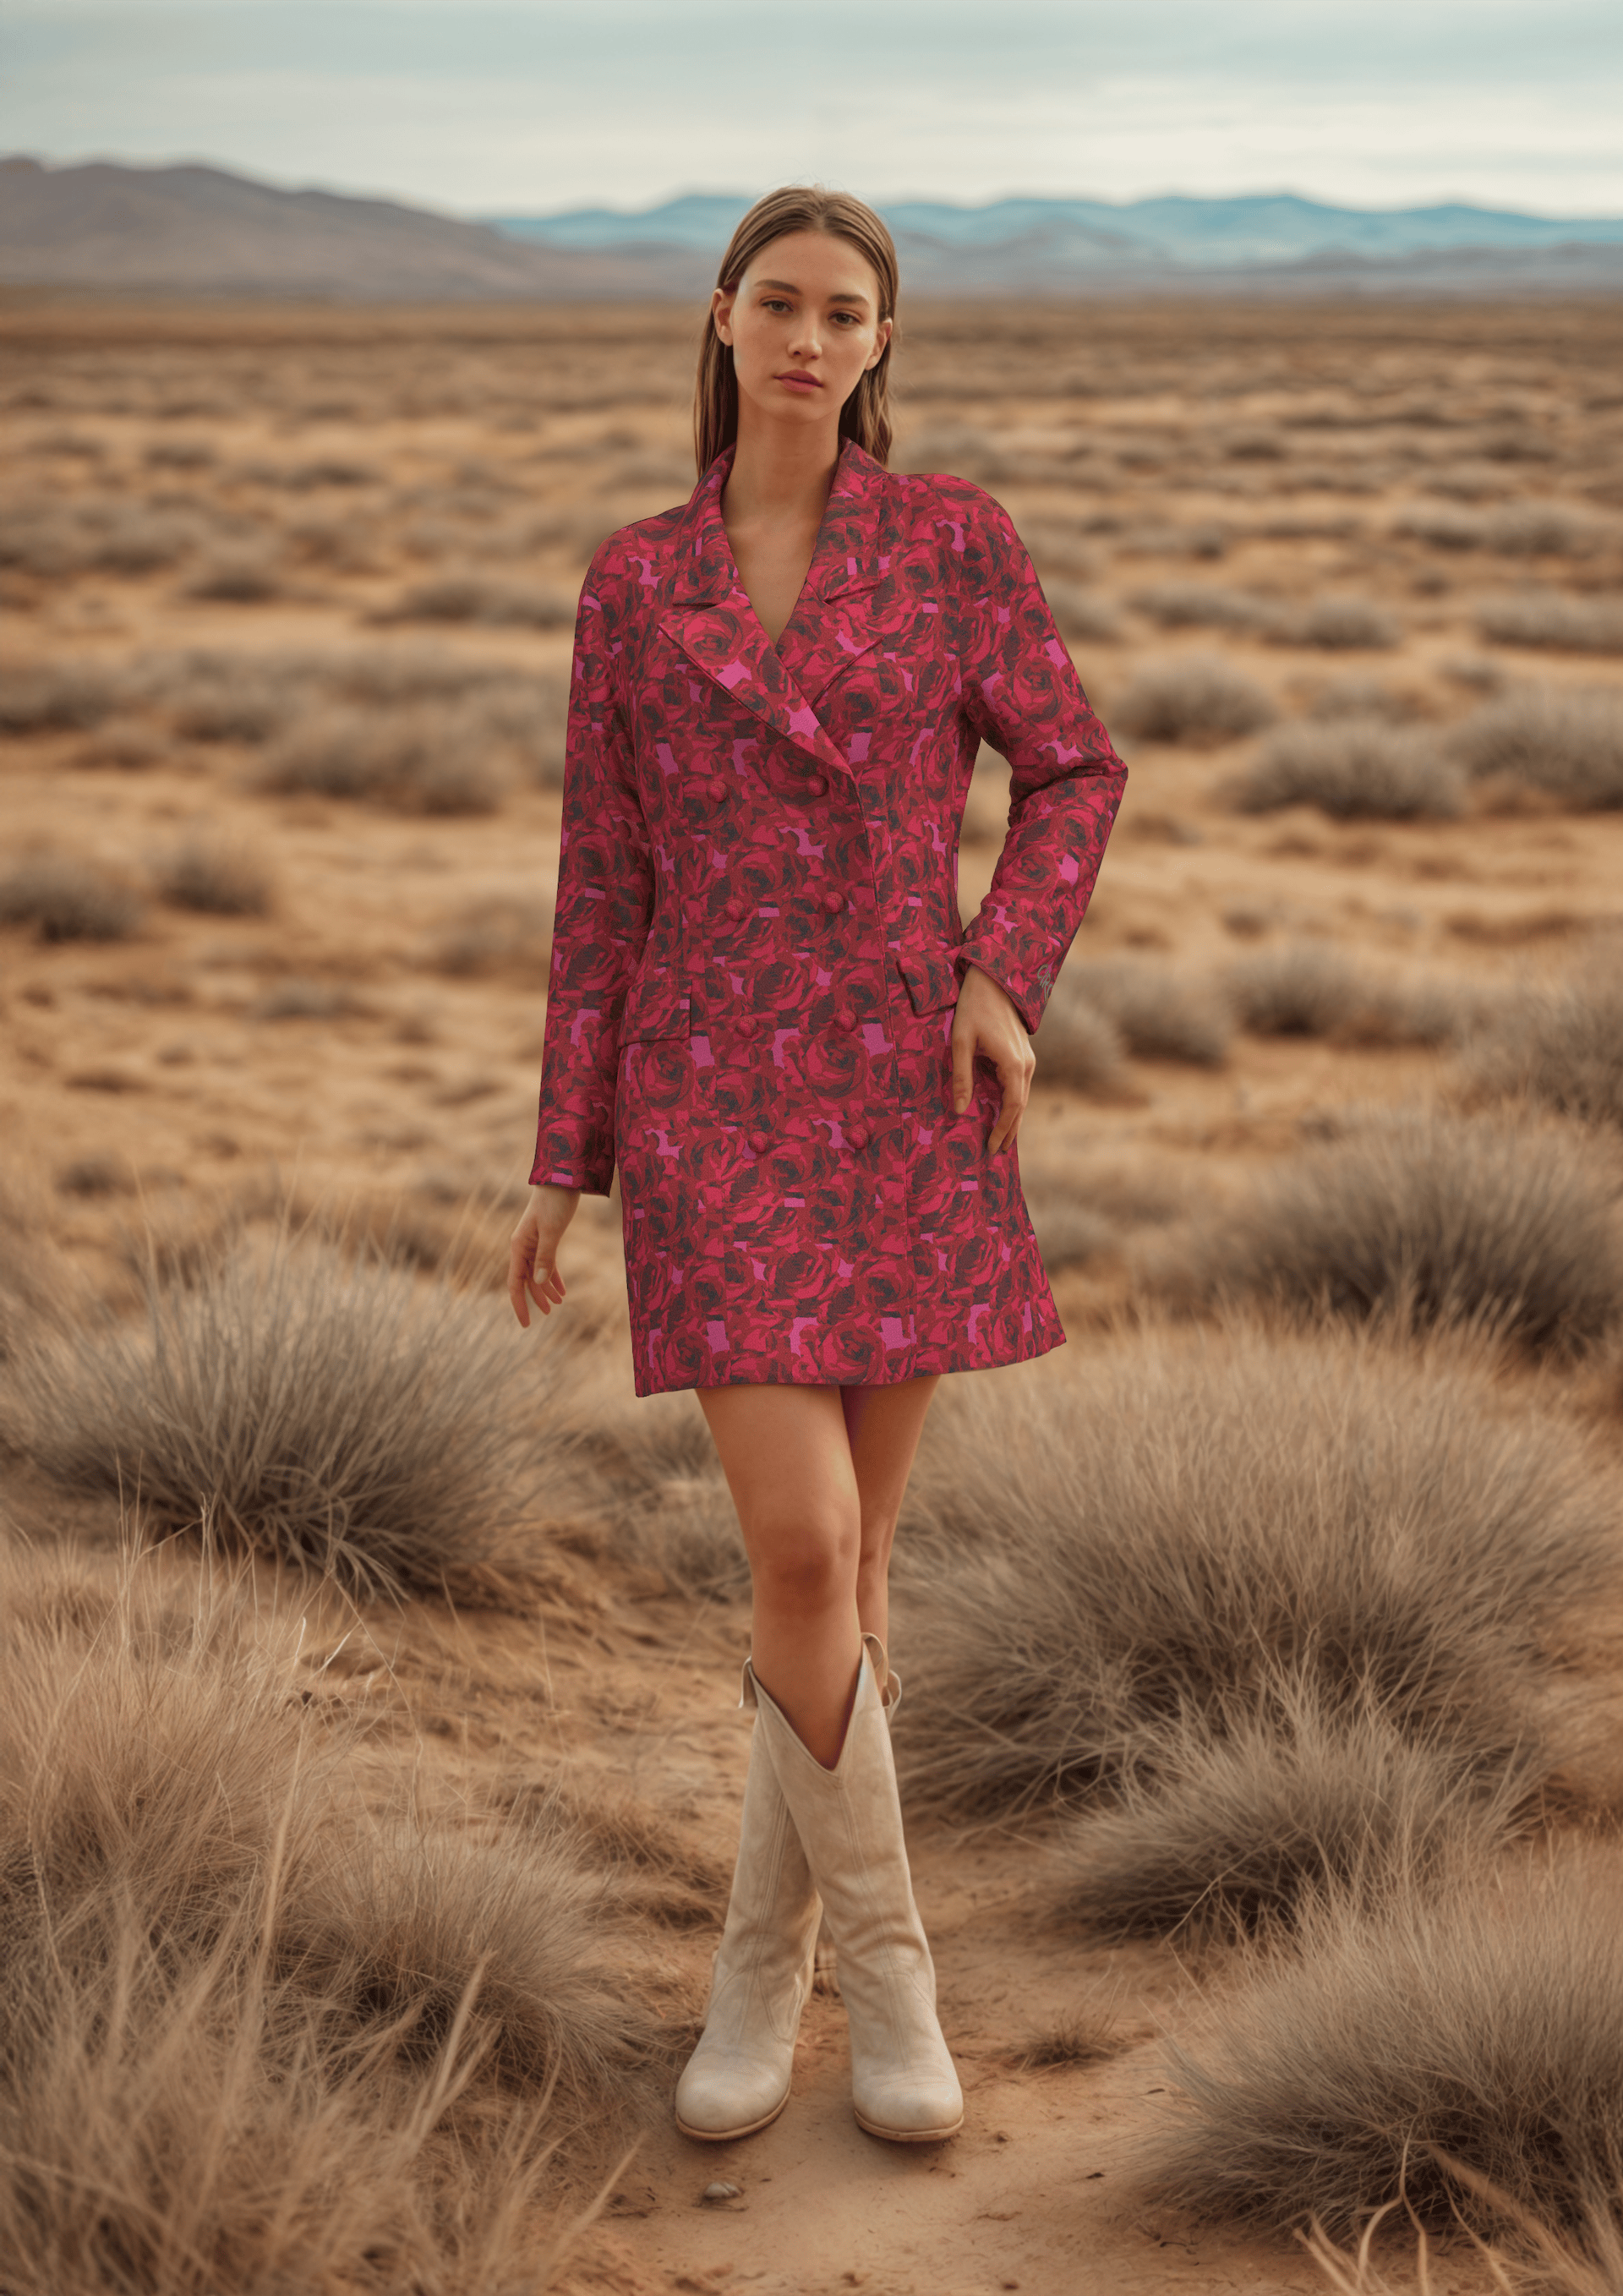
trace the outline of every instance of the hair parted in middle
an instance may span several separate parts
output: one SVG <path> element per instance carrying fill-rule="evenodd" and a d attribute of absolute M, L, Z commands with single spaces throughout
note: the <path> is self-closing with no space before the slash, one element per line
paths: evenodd
<path fill-rule="evenodd" d="M 722 260 L 716 284 L 725 291 L 735 291 L 754 259 L 772 242 L 791 234 L 816 230 L 847 241 L 867 262 L 878 283 L 881 321 L 894 318 L 898 290 L 898 258 L 890 234 L 878 215 L 854 196 L 814 186 L 784 186 L 758 200 L 736 226 Z M 707 316 L 695 389 L 694 434 L 697 466 L 701 476 L 738 435 L 738 393 L 732 348 L 721 340 L 712 319 Z M 889 383 L 891 343 L 888 341 L 874 368 L 864 373 L 840 413 L 840 436 L 850 439 L 881 464 L 887 463 L 891 441 Z"/>

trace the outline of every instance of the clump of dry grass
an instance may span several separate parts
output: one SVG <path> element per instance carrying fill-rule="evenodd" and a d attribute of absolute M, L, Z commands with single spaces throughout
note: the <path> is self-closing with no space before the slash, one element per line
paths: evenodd
<path fill-rule="evenodd" d="M 499 1854 L 453 1825 L 402 1809 L 381 1820 L 356 1764 L 362 1722 L 321 1697 L 297 1627 L 232 1587 L 143 1562 L 122 1571 L 10 1552 L 0 1557 L 0 1928 L 9 1979 L 0 2013 L 0 2245 L 17 2285 L 62 2295 L 205 2296 L 222 2286 L 265 2296 L 296 2287 L 541 2291 L 556 2250 L 535 2233 L 547 2159 L 543 2118 L 589 2142 L 642 2103 L 651 2051 L 603 1959 L 603 1896 L 555 1844 Z"/>
<path fill-rule="evenodd" d="M 936 1407 L 921 1456 L 898 1558 L 898 1655 L 909 1685 L 895 1741 L 912 1804 L 963 1816 L 1004 1819 L 1032 1805 L 1113 1790 L 1185 1722 L 1219 1738 L 1238 1715 L 1263 1716 L 1280 1677 L 1299 1681 L 1329 1716 L 1355 1714 L 1373 1702 L 1406 1737 L 1440 1740 L 1464 1763 L 1497 1766 L 1535 1732 L 1554 1624 L 1616 1570 L 1612 1493 L 1570 1428 L 1507 1402 L 1471 1369 L 1324 1331 L 1309 1339 L 1234 1326 L 1217 1341 L 1146 1331 L 1075 1371 L 1064 1365 L 956 1391 Z"/>
<path fill-rule="evenodd" d="M 1078 1091 L 1109 1094 L 1119 1088 L 1125 1048 L 1120 1031 L 1104 1011 L 1083 993 L 1069 972 L 1063 972 L 1045 1008 L 1036 1039 L 1037 1071 L 1045 1083 L 1062 1085 Z"/>
<path fill-rule="evenodd" d="M 1119 1248 L 1121 1239 L 1116 1222 L 1066 1185 L 1052 1177 L 1035 1179 L 1027 1174 L 1021 1177 L 1026 1205 L 1045 1269 L 1052 1275 L 1064 1268 L 1082 1266 Z"/>
<path fill-rule="evenodd" d="M 1270 627 L 1281 611 L 1278 602 L 1258 594 L 1227 586 L 1180 580 L 1152 585 L 1134 594 L 1130 603 L 1165 629 L 1208 627 L 1250 634 Z"/>
<path fill-rule="evenodd" d="M 1096 594 L 1070 581 L 1053 579 L 1044 581 L 1044 591 L 1057 626 L 1065 637 L 1085 642 L 1110 643 L 1122 636 L 1120 619 L 1112 605 Z"/>
<path fill-rule="evenodd" d="M 1411 690 L 1393 687 L 1365 673 L 1338 678 L 1322 689 L 1314 700 L 1308 715 L 1320 721 L 1336 721 L 1348 718 L 1384 721 L 1389 725 L 1407 723 L 1423 713 L 1423 701 Z"/>
<path fill-rule="evenodd" d="M 88 729 L 97 726 L 118 707 L 125 684 L 120 675 L 97 663 L 79 662 L 20 668 L 9 673 L 0 689 L 0 732 L 27 734 Z"/>
<path fill-rule="evenodd" d="M 504 580 L 473 571 L 438 574 L 409 586 L 389 608 L 380 611 L 375 619 L 382 622 L 412 620 L 525 627 L 544 630 L 572 629 L 576 618 L 577 600 L 562 590 L 542 585 Z"/>
<path fill-rule="evenodd" d="M 1247 1198 L 1212 1215 L 1191 1239 L 1186 1259 L 1168 1279 L 1197 1299 L 1261 1299 L 1301 1316 L 1383 1319 L 1409 1331 L 1439 1325 L 1483 1328 L 1535 1355 L 1579 1357 L 1623 1319 L 1623 1249 L 1615 1184 L 1585 1144 L 1553 1128 L 1424 1108 L 1384 1112 L 1279 1163 L 1255 1182 Z"/>
<path fill-rule="evenodd" d="M 204 562 L 184 585 L 184 595 L 196 601 L 251 605 L 267 603 L 280 597 L 285 586 L 278 550 L 267 541 L 218 549 Z"/>
<path fill-rule="evenodd" d="M 500 1599 L 521 1586 L 537 1557 L 526 1544 L 517 1480 L 529 1456 L 512 1408 L 527 1357 L 493 1317 L 487 1300 L 420 1284 L 393 1267 L 351 1264 L 333 1246 L 283 1241 L 258 1257 L 245 1244 L 170 1289 L 149 1278 L 143 1322 L 18 1341 L 11 1369 L 15 1441 L 38 1466 L 69 1489 L 122 1493 L 152 1529 L 214 1531 L 286 1564 L 332 1577 L 357 1593 L 445 1592 L 465 1601 Z"/>
<path fill-rule="evenodd" d="M 1111 721 L 1127 734 L 1164 742 L 1219 742 L 1249 734 L 1271 722 L 1277 713 L 1273 701 L 1260 686 L 1217 656 L 1188 654 L 1146 665 L 1111 709 Z"/>
<path fill-rule="evenodd" d="M 550 902 L 509 897 L 471 904 L 449 921 L 433 939 L 427 959 L 432 969 L 453 978 L 488 977 L 506 972 L 534 982 L 545 981 L 552 942 L 553 914 Z"/>
<path fill-rule="evenodd" d="M 1595 2201 L 1616 2187 L 1617 2130 L 1623 2117 L 1623 1933 L 1616 1920 L 1616 1863 L 1596 1857 L 1484 1875 L 1468 1867 L 1442 1892 L 1410 1886 L 1374 1906 L 1337 1898 L 1304 1909 L 1299 1944 L 1259 1956 L 1248 1982 L 1213 2012 L 1205 2039 L 1172 2054 L 1189 2111 L 1158 2143 L 1149 2176 L 1160 2196 L 1206 2215 L 1238 2216 L 1280 2228 L 1312 2218 L 1335 2235 L 1355 2234 L 1373 2212 L 1398 2199 L 1422 2222 L 1446 2229 L 1459 2212 L 1488 2232 L 1504 2226 L 1483 2184 L 1545 2226 L 1608 2223 L 1616 2253 L 1616 2214 Z"/>
<path fill-rule="evenodd" d="M 271 790 L 372 800 L 399 810 L 446 816 L 487 814 L 498 810 L 510 779 L 508 761 L 480 712 L 455 704 L 430 704 L 392 709 L 337 708 L 302 715 L 268 751 L 260 775 L 262 786 Z"/>
<path fill-rule="evenodd" d="M 1272 734 L 1250 767 L 1231 783 L 1226 794 L 1238 810 L 1257 815 L 1295 804 L 1312 804 L 1335 819 L 1453 817 L 1463 809 L 1463 776 L 1426 733 L 1397 731 L 1384 718 L 1349 717 L 1332 723 L 1291 725 Z"/>
<path fill-rule="evenodd" d="M 69 857 L 39 857 L 21 862 L 0 880 L 0 924 L 33 924 L 40 939 L 50 943 L 79 940 L 109 941 L 126 939 L 138 930 L 143 911 L 140 897 L 130 886 Z"/>
<path fill-rule="evenodd" d="M 1529 1099 L 1584 1120 L 1623 1126 L 1623 977 L 1596 970 L 1547 991 L 1529 990 L 1494 1005 L 1466 1048 L 1467 1072 L 1474 1090 L 1488 1096 Z"/>
<path fill-rule="evenodd" d="M 245 848 L 195 840 L 180 846 L 159 863 L 154 873 L 163 898 L 172 905 L 205 914 L 259 916 L 266 914 L 271 905 L 271 880 L 263 864 Z"/>
<path fill-rule="evenodd" d="M 1230 1712 L 1181 1713 L 1136 1734 L 1130 1766 L 1109 1804 L 1073 1820 L 1062 1842 L 1062 1906 L 1071 1916 L 1115 1932 L 1228 1937 L 1293 1919 L 1302 1904 L 1338 1887 L 1377 1898 L 1397 1882 L 1437 1878 L 1465 1850 L 1481 1865 L 1533 1816 L 1551 1767 L 1529 1744 L 1485 1762 L 1446 1741 L 1398 1728 L 1372 1699 L 1328 1702 L 1312 1680 L 1283 1675 L 1261 1687 L 1254 1703 Z"/>
<path fill-rule="evenodd" d="M 1437 981 L 1409 981 L 1371 975 L 1343 951 L 1318 942 L 1304 941 L 1262 951 L 1233 965 L 1225 977 L 1225 989 L 1242 1027 L 1256 1035 L 1317 1037 L 1367 1046 L 1437 1046 L 1447 1042 L 1467 1023 L 1471 1003 L 1455 985 Z"/>
<path fill-rule="evenodd" d="M 1386 650 L 1398 644 L 1402 627 L 1392 615 L 1368 600 L 1346 596 L 1327 596 L 1275 617 L 1265 633 L 1276 643 L 1317 646 L 1325 650 L 1351 649 Z"/>
<path fill-rule="evenodd" d="M 1127 1051 L 1135 1057 L 1179 1061 L 1207 1067 L 1221 1066 L 1227 1055 L 1234 1024 L 1225 1001 L 1209 988 L 1182 976 L 1171 967 L 1133 959 L 1110 959 L 1070 964 L 1061 978 L 1078 997 L 1113 1024 Z"/>
<path fill-rule="evenodd" d="M 1601 654 L 1623 653 L 1623 609 L 1611 599 L 1576 596 L 1560 590 L 1532 590 L 1484 603 L 1478 611 L 1478 626 L 1482 636 L 1491 642 Z"/>
<path fill-rule="evenodd" d="M 1476 711 L 1454 731 L 1451 745 L 1469 773 L 1544 794 L 1580 810 L 1623 808 L 1623 693 L 1610 686 L 1570 688 L 1533 685 L 1508 693 Z"/>

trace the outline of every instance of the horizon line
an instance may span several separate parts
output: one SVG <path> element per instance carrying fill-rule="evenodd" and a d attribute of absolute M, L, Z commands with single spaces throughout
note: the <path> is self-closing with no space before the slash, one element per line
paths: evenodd
<path fill-rule="evenodd" d="M 583 212 L 597 212 L 630 221 L 686 199 L 714 199 L 751 204 L 753 194 L 735 189 L 705 188 L 688 184 L 629 208 L 586 195 L 565 206 L 456 208 L 419 194 L 310 179 L 279 178 L 247 166 L 201 153 L 132 160 L 99 151 L 63 157 L 16 148 L 0 154 L 0 166 L 29 161 L 48 171 L 101 165 L 152 173 L 187 166 L 206 168 L 292 193 L 313 192 L 342 198 L 381 201 L 462 221 L 488 224 L 496 218 L 552 221 Z M 1480 195 L 1457 191 L 1382 205 L 1348 201 L 1292 186 L 1277 184 L 1240 191 L 1202 192 L 1168 188 L 1117 200 L 1087 191 L 1004 190 L 971 201 L 919 191 L 881 195 L 865 201 L 881 214 L 888 206 L 930 205 L 967 214 L 1009 203 L 1063 204 L 1076 202 L 1125 211 L 1156 201 L 1177 200 L 1200 204 L 1285 199 L 1340 213 L 1391 216 L 1455 208 L 1550 222 L 1623 222 L 1623 210 L 1581 210 L 1492 203 Z"/>

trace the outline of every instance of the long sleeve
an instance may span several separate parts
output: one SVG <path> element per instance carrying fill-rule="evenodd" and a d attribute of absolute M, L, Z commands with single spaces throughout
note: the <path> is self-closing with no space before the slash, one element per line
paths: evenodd
<path fill-rule="evenodd" d="M 1010 824 L 989 891 L 960 949 L 959 962 L 982 969 L 1011 996 L 1029 1030 L 1036 1030 L 1055 978 L 1085 914 L 1127 773 L 1088 703 L 1025 549 L 1006 513 L 988 496 L 966 488 L 973 498 L 963 528 L 961 674 L 963 713 L 978 734 L 1009 759 L 1012 769 Z"/>
<path fill-rule="evenodd" d="M 617 583 L 611 540 L 598 554 L 586 575 L 577 620 L 569 712 L 560 866 L 546 1013 L 537 1150 L 531 1179 L 608 1194 L 614 1169 L 614 1105 L 621 1016 L 648 933 L 655 896 L 649 833 L 638 795 L 631 740 L 616 690 L 614 632 Z"/>

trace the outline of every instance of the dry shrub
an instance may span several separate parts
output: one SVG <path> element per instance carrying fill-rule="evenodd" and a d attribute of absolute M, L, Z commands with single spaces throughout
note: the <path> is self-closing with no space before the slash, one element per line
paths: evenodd
<path fill-rule="evenodd" d="M 1482 636 L 1491 642 L 1604 654 L 1623 653 L 1623 608 L 1609 598 L 1578 597 L 1557 590 L 1529 590 L 1517 595 L 1485 602 L 1478 611 L 1478 626 Z"/>
<path fill-rule="evenodd" d="M 1225 1001 L 1202 983 L 1185 979 L 1169 966 L 1130 958 L 1070 963 L 1062 976 L 1079 997 L 1113 1024 L 1128 1053 L 1136 1057 L 1179 1061 L 1207 1067 L 1220 1066 L 1227 1057 L 1233 1022 Z"/>
<path fill-rule="evenodd" d="M 1524 500 L 1502 504 L 1490 512 L 1484 521 L 1483 541 L 1488 548 L 1506 555 L 1590 556 L 1611 537 L 1612 529 L 1593 515 L 1558 502 Z"/>
<path fill-rule="evenodd" d="M 552 944 L 553 913 L 549 902 L 509 897 L 471 904 L 449 921 L 434 939 L 427 960 L 432 969 L 452 978 L 488 977 L 507 972 L 537 984 L 545 982 Z"/>
<path fill-rule="evenodd" d="M 130 886 L 68 857 L 40 857 L 20 863 L 0 882 L 0 924 L 35 924 L 40 939 L 50 943 L 77 940 L 111 941 L 127 938 L 139 929 L 143 907 L 139 896 Z"/>
<path fill-rule="evenodd" d="M 498 579 L 472 570 L 435 576 L 408 586 L 389 607 L 380 611 L 375 618 L 381 621 L 418 620 L 524 627 L 552 632 L 573 628 L 578 601 L 566 592 L 548 586 Z"/>
<path fill-rule="evenodd" d="M 1509 693 L 1478 709 L 1454 731 L 1451 745 L 1470 773 L 1543 793 L 1577 809 L 1615 809 L 1623 806 L 1623 693 L 1613 687 L 1567 688 L 1534 684 Z"/>
<path fill-rule="evenodd" d="M 1568 1427 L 1504 1400 L 1484 1374 L 1326 1331 L 1308 1339 L 1234 1326 L 1214 1338 L 1144 1332 L 1074 1370 L 1061 1362 L 1013 1382 L 983 1381 L 944 1397 L 928 1427 L 898 1554 L 898 1656 L 909 1690 L 897 1724 L 897 1749 L 913 1804 L 959 1815 L 1004 1818 L 1034 1804 L 1114 1789 L 1185 1723 L 1219 1736 L 1237 1715 L 1266 1718 L 1280 1676 L 1299 1682 L 1329 1715 L 1355 1715 L 1372 1701 L 1405 1736 L 1444 1742 L 1464 1761 L 1495 1765 L 1531 1737 L 1547 1674 L 1545 1640 L 1562 1617 L 1616 1570 L 1615 1498 Z"/>
<path fill-rule="evenodd" d="M 1051 1177 L 1034 1178 L 1028 1175 L 1021 1179 L 1026 1207 L 1045 1268 L 1051 1275 L 1065 1268 L 1082 1266 L 1119 1248 L 1122 1238 L 1116 1222 L 1058 1178 Z"/>
<path fill-rule="evenodd" d="M 1060 632 L 1067 638 L 1086 642 L 1107 643 L 1119 639 L 1123 635 L 1119 617 L 1109 602 L 1074 583 L 1062 580 L 1048 580 L 1042 586 Z"/>
<path fill-rule="evenodd" d="M 1406 1331 L 1459 1325 L 1486 1330 L 1532 1354 L 1576 1358 L 1595 1346 L 1623 1316 L 1623 1235 L 1619 1232 L 1616 1185 L 1585 1144 L 1554 1128 L 1422 1108 L 1382 1112 L 1357 1125 L 1343 1136 L 1304 1150 L 1258 1177 L 1243 1201 L 1212 1213 L 1191 1240 L 1186 1263 L 1168 1275 L 1173 1288 L 1203 1300 L 1262 1299 L 1300 1316 L 1383 1320 Z"/>
<path fill-rule="evenodd" d="M 1531 1100 L 1584 1120 L 1623 1126 L 1623 980 L 1615 970 L 1609 976 L 1576 978 L 1559 988 L 1526 991 L 1493 1007 L 1466 1049 L 1468 1075 L 1476 1091 L 1490 1096 Z"/>
<path fill-rule="evenodd" d="M 0 690 L 0 733 L 24 734 L 89 729 L 99 726 L 119 704 L 125 683 L 119 673 L 107 667 L 85 660 L 22 668 L 9 672 Z"/>
<path fill-rule="evenodd" d="M 604 1897 L 554 1845 L 496 1853 L 455 1827 L 402 1811 L 379 1820 L 355 1764 L 359 1723 L 313 1696 L 299 1627 L 211 1577 L 162 1570 L 152 1557 L 123 1572 L 9 1553 L 0 1559 L 0 1926 L 9 1977 L 0 2013 L 0 2240 L 10 2284 L 57 2296 L 208 2296 L 223 2287 L 257 2296 L 308 2288 L 540 2291 L 556 2254 L 535 2232 L 547 2152 L 539 2137 L 549 2091 L 561 2134 L 593 2136 L 642 2101 L 649 2052 L 603 1954 Z"/>
<path fill-rule="evenodd" d="M 205 602 L 246 604 L 264 603 L 283 595 L 284 585 L 278 550 L 267 543 L 222 549 L 209 557 L 184 586 L 184 594 L 190 599 Z"/>
<path fill-rule="evenodd" d="M 444 816 L 488 814 L 499 808 L 510 778 L 508 762 L 479 710 L 465 705 L 430 703 L 393 708 L 334 708 L 301 716 L 266 753 L 260 784 L 268 790 L 373 800 L 398 810 Z"/>
<path fill-rule="evenodd" d="M 583 1513 L 596 1516 L 604 1526 L 610 1549 L 620 1561 L 656 1572 L 676 1591 L 702 1597 L 734 1598 L 748 1594 L 749 1569 L 734 1504 L 713 1443 L 697 1406 L 687 1394 L 652 1397 L 629 1406 L 605 1386 L 606 1372 L 582 1356 L 573 1381 L 557 1385 L 549 1401 L 549 1418 L 575 1431 L 576 1491 Z"/>
<path fill-rule="evenodd" d="M 1267 629 L 1279 618 L 1279 603 L 1259 594 L 1224 586 L 1186 581 L 1174 581 L 1152 585 L 1134 594 L 1130 603 L 1164 628 L 1206 627 L 1249 634 Z"/>
<path fill-rule="evenodd" d="M 1364 1046 L 1439 1046 L 1448 1041 L 1470 1019 L 1471 1001 L 1452 983 L 1373 977 L 1344 952 L 1322 943 L 1305 941 L 1260 952 L 1230 967 L 1224 986 L 1241 1026 L 1254 1035 L 1316 1037 Z"/>
<path fill-rule="evenodd" d="M 1045 1084 L 1063 1086 L 1078 1091 L 1110 1094 L 1119 1089 L 1125 1048 L 1120 1032 L 1104 1011 L 1086 996 L 1071 972 L 1064 971 L 1046 1003 L 1036 1039 L 1037 1073 Z"/>
<path fill-rule="evenodd" d="M 1408 722 L 1425 713 L 1423 701 L 1412 691 L 1392 687 L 1365 673 L 1337 679 L 1318 692 L 1308 714 L 1319 721 L 1336 721 L 1349 718 L 1364 721 L 1379 720 L 1393 726 Z"/>
<path fill-rule="evenodd" d="M 162 898 L 173 906 L 206 914 L 261 916 L 267 913 L 271 901 L 271 880 L 264 865 L 247 848 L 194 840 L 183 845 L 159 863 L 155 873 Z"/>
<path fill-rule="evenodd" d="M 73 1490 L 124 1493 L 152 1529 L 216 1531 L 286 1564 L 330 1576 L 358 1593 L 444 1592 L 473 1602 L 508 1595 L 537 1559 L 525 1543 L 516 1480 L 530 1452 L 520 1431 L 515 1391 L 534 1372 L 485 1299 L 459 1297 L 387 1267 L 351 1264 L 332 1245 L 283 1240 L 258 1257 L 245 1243 L 169 1290 L 149 1278 L 143 1323 L 19 1340 L 11 1369 L 17 1444 L 49 1475 Z"/>
<path fill-rule="evenodd" d="M 250 1008 L 252 1019 L 263 1022 L 302 1021 L 329 1021 L 353 1016 L 364 1009 L 353 990 L 341 983 L 294 977 L 284 978 L 265 991 Z"/>
<path fill-rule="evenodd" d="M 1457 2209 L 1486 2231 L 1503 2227 L 1504 2218 L 1451 2161 L 1547 2226 L 1608 2221 L 1616 2254 L 1617 2130 L 1623 2120 L 1623 1931 L 1618 1923 L 1616 1862 L 1594 1857 L 1485 1875 L 1468 1866 L 1445 1890 L 1410 1886 L 1374 1906 L 1337 1898 L 1304 1909 L 1299 1943 L 1258 1954 L 1246 1983 L 1214 2011 L 1205 2038 L 1173 2057 L 1189 2111 L 1158 2143 L 1149 2174 L 1159 2195 L 1205 2215 L 1238 2216 L 1280 2228 L 1312 2218 L 1335 2235 L 1355 2234 L 1369 2214 L 1400 2198 L 1422 2222 L 1447 2228 Z"/>
<path fill-rule="evenodd" d="M 1228 800 L 1240 812 L 1260 814 L 1296 804 L 1313 804 L 1332 817 L 1405 819 L 1455 816 L 1463 808 L 1463 778 L 1428 734 L 1396 731 L 1384 718 L 1349 717 L 1336 722 L 1284 726 L 1269 736 L 1254 762 L 1228 786 Z"/>
<path fill-rule="evenodd" d="M 1332 596 L 1318 599 L 1307 607 L 1278 615 L 1265 633 L 1276 643 L 1311 645 L 1325 649 L 1388 649 L 1398 644 L 1403 634 L 1397 619 L 1368 600 Z"/>
<path fill-rule="evenodd" d="M 1119 1933 L 1230 1935 L 1293 1919 L 1302 1903 L 1338 1887 L 1376 1899 L 1397 1882 L 1435 1878 L 1466 1849 L 1480 1865 L 1531 1817 L 1552 1767 L 1529 1746 L 1491 1759 L 1395 1726 L 1373 1699 L 1332 1704 L 1314 1682 L 1283 1675 L 1233 1713 L 1180 1714 L 1137 1735 L 1132 1765 L 1109 1805 L 1075 1819 L 1062 1840 L 1063 1906 L 1074 1917 Z"/>
<path fill-rule="evenodd" d="M 1217 656 L 1188 654 L 1144 666 L 1114 706 L 1111 720 L 1126 733 L 1160 742 L 1224 741 L 1253 732 L 1272 721 L 1276 714 L 1274 703 L 1260 686 Z"/>

